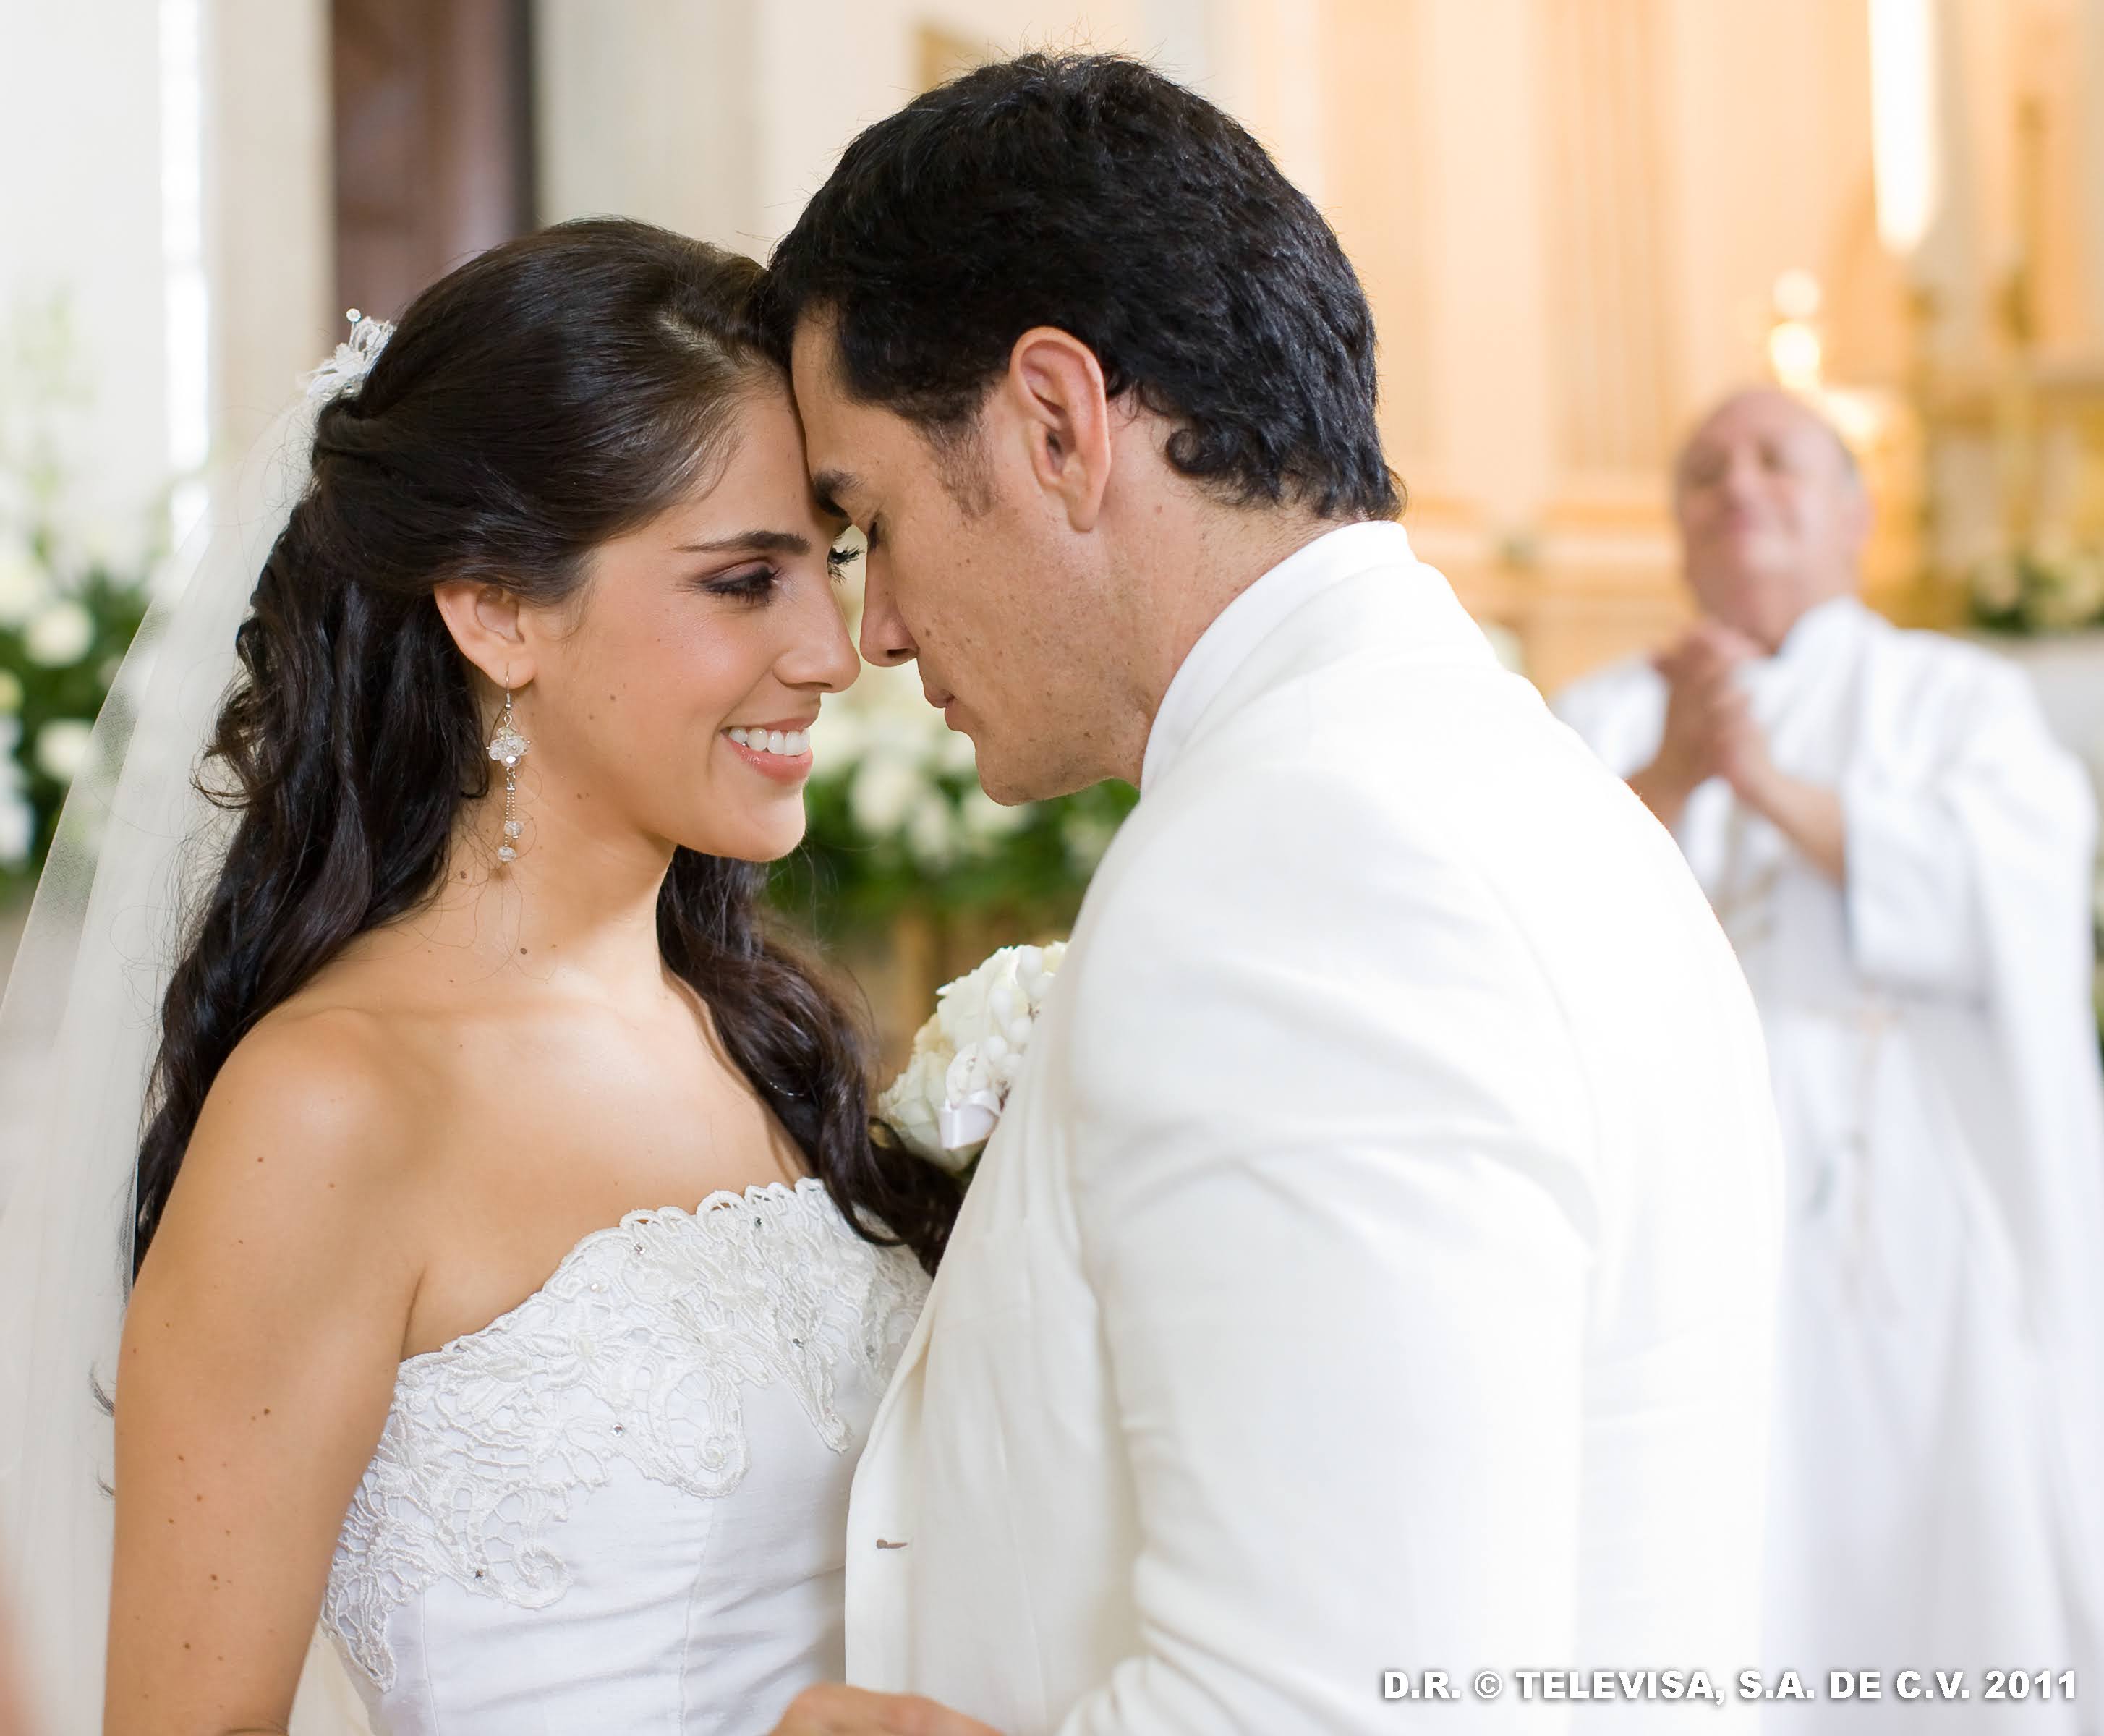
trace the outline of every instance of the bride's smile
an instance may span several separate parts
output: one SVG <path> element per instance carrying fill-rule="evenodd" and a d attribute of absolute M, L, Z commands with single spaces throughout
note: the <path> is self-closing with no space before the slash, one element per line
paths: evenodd
<path fill-rule="evenodd" d="M 534 858 L 602 857 L 628 836 L 650 864 L 670 844 L 738 860 L 769 861 L 792 850 L 804 833 L 803 785 L 811 769 L 808 737 L 823 695 L 849 685 L 859 668 L 836 596 L 844 520 L 826 514 L 814 496 L 803 462 L 800 430 L 784 382 L 764 377 L 738 394 L 687 487 L 670 507 L 594 548 L 576 591 L 542 605 L 523 604 L 505 591 L 465 579 L 439 586 L 437 601 L 457 641 L 488 681 L 483 703 L 493 716 L 509 679 L 520 725 L 534 745 L 520 767 L 518 810 L 524 819 L 515 872 L 533 873 Z M 484 839 L 499 836 L 492 802 L 466 819 Z"/>
<path fill-rule="evenodd" d="M 771 724 L 731 727 L 722 733 L 743 760 L 766 777 L 799 785 L 809 776 L 813 764 L 809 738 L 810 727 L 815 719 L 778 720 Z"/>

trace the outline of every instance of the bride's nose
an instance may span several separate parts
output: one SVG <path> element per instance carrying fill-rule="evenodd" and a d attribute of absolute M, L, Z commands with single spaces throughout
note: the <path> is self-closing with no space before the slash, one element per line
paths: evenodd
<path fill-rule="evenodd" d="M 839 692 L 852 684 L 859 672 L 861 664 L 837 604 L 829 591 L 814 593 L 818 605 L 799 618 L 792 639 L 777 665 L 777 673 L 786 685 L 825 692 Z"/>

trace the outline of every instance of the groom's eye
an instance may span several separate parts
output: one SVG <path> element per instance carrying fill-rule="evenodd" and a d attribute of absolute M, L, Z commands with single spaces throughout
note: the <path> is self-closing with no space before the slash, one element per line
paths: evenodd
<path fill-rule="evenodd" d="M 847 568 L 860 557 L 863 551 L 863 547 L 849 544 L 839 544 L 829 549 L 827 558 L 827 572 L 836 581 L 844 578 Z"/>

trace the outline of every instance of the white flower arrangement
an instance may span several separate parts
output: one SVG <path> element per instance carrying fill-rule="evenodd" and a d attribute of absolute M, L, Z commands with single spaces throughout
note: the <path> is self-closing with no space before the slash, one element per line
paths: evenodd
<path fill-rule="evenodd" d="M 20 738 L 20 721 L 0 709 L 0 867 L 19 868 L 28 860 L 34 837 L 35 814 L 26 797 L 24 775 L 14 756 Z"/>
<path fill-rule="evenodd" d="M 47 603 L 28 621 L 23 638 L 25 653 L 33 663 L 48 668 L 64 668 L 78 663 L 94 644 L 96 624 L 87 608 L 74 597 L 58 597 Z"/>
<path fill-rule="evenodd" d="M 38 613 L 50 600 L 51 594 L 47 577 L 27 545 L 14 535 L 0 534 L 0 627 L 19 627 Z"/>
<path fill-rule="evenodd" d="M 2048 537 L 2029 547 L 1996 551 L 1974 564 L 1968 577 L 1974 616 L 1985 624 L 2003 631 L 2030 633 L 2065 632 L 2104 625 L 2104 547 L 2078 547 L 2064 538 Z"/>
<path fill-rule="evenodd" d="M 0 901 L 26 893 L 40 868 L 60 803 L 87 759 L 95 716 L 149 605 L 156 561 L 165 556 L 167 520 L 159 508 L 107 520 L 83 508 L 61 457 L 74 445 L 69 422 L 93 397 L 93 374 L 84 365 L 66 302 L 56 298 L 45 307 L 22 309 L 0 320 Z"/>
<path fill-rule="evenodd" d="M 1001 948 L 974 971 L 938 990 L 936 1013 L 916 1033 L 908 1066 L 877 1099 L 877 1113 L 911 1151 L 953 1173 L 961 1172 L 978 1156 L 991 1136 L 1020 1073 L 1026 1050 L 1066 950 L 1063 942 L 1043 947 L 1012 946 Z"/>
<path fill-rule="evenodd" d="M 87 763 L 94 725 L 87 720 L 73 718 L 49 721 L 38 731 L 33 747 L 33 757 L 37 768 L 57 783 L 69 786 Z"/>

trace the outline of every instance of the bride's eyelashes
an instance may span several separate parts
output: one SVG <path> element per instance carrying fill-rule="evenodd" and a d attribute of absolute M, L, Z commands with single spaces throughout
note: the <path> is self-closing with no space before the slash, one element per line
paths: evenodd
<path fill-rule="evenodd" d="M 782 574 L 772 565 L 739 569 L 701 581 L 701 588 L 712 595 L 754 605 L 766 601 L 781 585 Z M 849 545 L 836 545 L 827 551 L 825 565 L 829 576 L 836 582 L 845 578 L 846 568 L 862 555 L 862 548 Z"/>
<path fill-rule="evenodd" d="M 710 594 L 739 602 L 756 605 L 768 600 L 778 584 L 779 574 L 772 565 L 743 569 L 705 581 L 702 587 Z"/>

